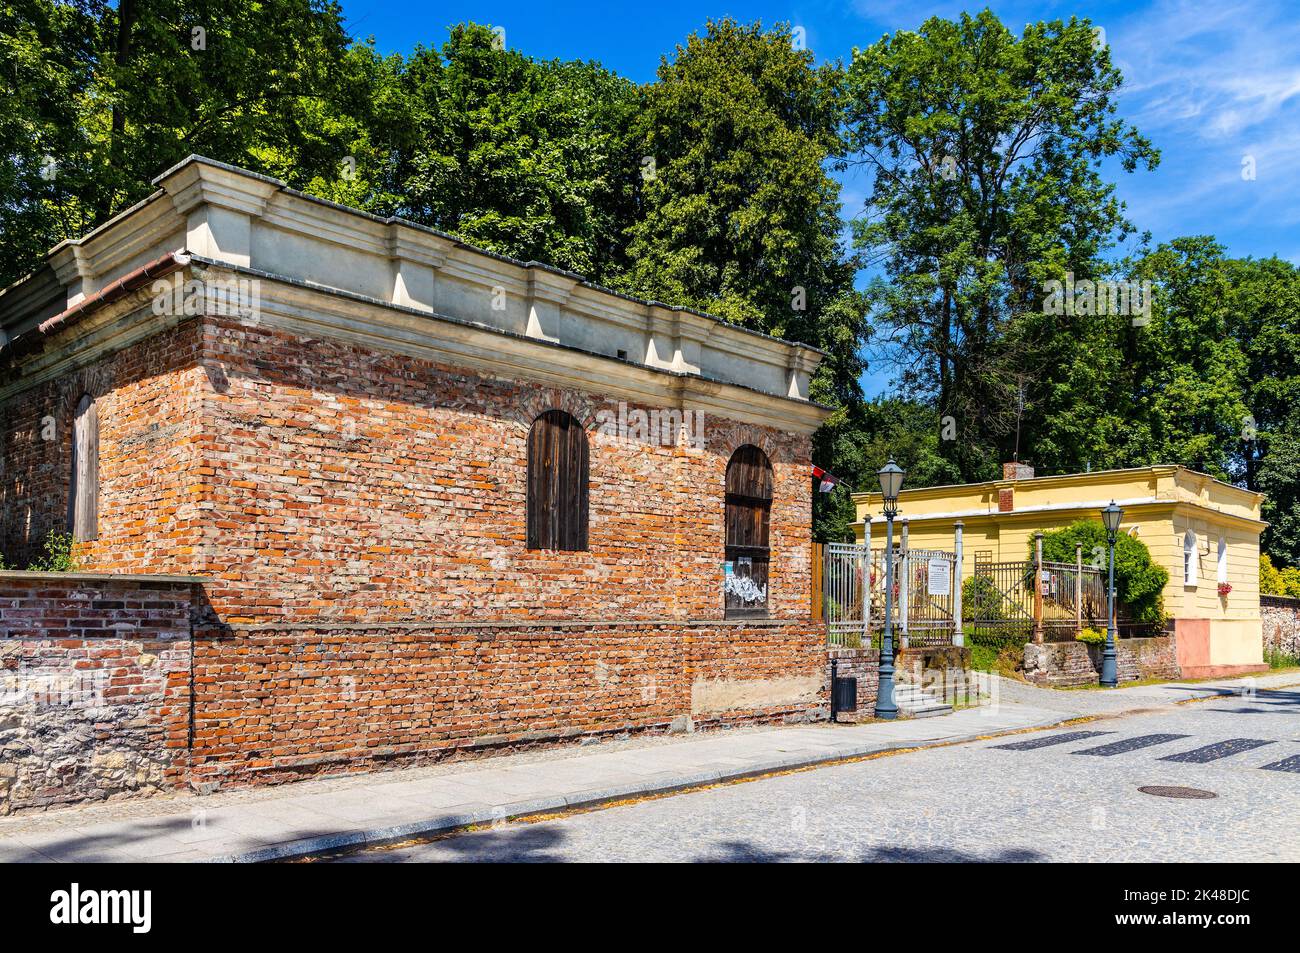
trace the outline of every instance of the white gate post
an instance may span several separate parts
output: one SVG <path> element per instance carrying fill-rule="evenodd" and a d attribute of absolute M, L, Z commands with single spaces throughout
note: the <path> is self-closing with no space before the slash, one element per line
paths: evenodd
<path fill-rule="evenodd" d="M 870 636 L 870 622 L 872 586 L 871 582 L 872 568 L 871 552 L 872 536 L 872 518 L 870 514 L 864 516 L 864 536 L 865 550 L 862 579 L 863 606 L 862 611 L 863 621 L 863 629 L 861 642 L 864 649 L 870 649 L 871 645 Z"/>
<path fill-rule="evenodd" d="M 960 647 L 964 645 L 964 635 L 962 623 L 962 577 L 964 545 L 963 540 L 964 521 L 957 520 L 954 525 L 954 565 L 952 575 L 952 581 L 953 591 L 952 600 L 954 627 L 953 644 Z"/>
<path fill-rule="evenodd" d="M 909 634 L 910 594 L 911 576 L 908 521 L 905 516 L 902 521 L 901 536 L 901 572 L 899 600 L 899 623 L 901 634 L 900 646 L 904 648 L 909 647 Z"/>

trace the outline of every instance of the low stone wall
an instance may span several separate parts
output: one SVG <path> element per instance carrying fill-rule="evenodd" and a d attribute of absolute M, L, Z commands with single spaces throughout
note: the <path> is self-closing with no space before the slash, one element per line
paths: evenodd
<path fill-rule="evenodd" d="M 898 685 L 914 684 L 936 698 L 949 703 L 966 702 L 973 693 L 971 658 L 970 649 L 963 646 L 909 647 L 898 650 L 895 662 L 895 680 Z"/>
<path fill-rule="evenodd" d="M 160 577 L 109 577 L 0 572 L 0 815 L 23 809 L 161 791 L 182 782 L 187 740 L 191 580 Z"/>
<path fill-rule="evenodd" d="M 1263 596 L 1260 601 L 1263 626 L 1263 642 L 1265 652 L 1281 653 L 1293 657 L 1300 657 L 1300 599 L 1293 599 L 1285 597 Z"/>
<path fill-rule="evenodd" d="M 1024 650 L 1024 671 L 1026 679 L 1035 684 L 1051 687 L 1069 687 L 1099 683 L 1104 647 L 1076 641 L 1059 643 L 1027 644 Z M 1181 677 L 1176 651 L 1176 641 L 1172 635 L 1148 638 L 1119 639 L 1116 644 L 1118 680 L 1123 682 L 1154 678 L 1175 679 Z"/>
<path fill-rule="evenodd" d="M 873 717 L 878 694 L 879 674 L 879 650 L 868 648 L 833 647 L 827 650 L 827 672 L 828 686 L 831 670 L 830 661 L 834 659 L 838 678 L 856 678 L 856 709 L 851 712 L 837 712 L 836 721 L 843 723 L 856 723 Z"/>

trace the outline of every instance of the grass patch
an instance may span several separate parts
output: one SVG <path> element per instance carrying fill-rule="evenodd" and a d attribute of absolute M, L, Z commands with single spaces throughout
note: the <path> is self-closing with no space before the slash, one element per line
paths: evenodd
<path fill-rule="evenodd" d="M 1264 652 L 1264 661 L 1273 670 L 1285 670 L 1300 667 L 1300 656 L 1293 655 L 1279 651 L 1266 648 Z"/>

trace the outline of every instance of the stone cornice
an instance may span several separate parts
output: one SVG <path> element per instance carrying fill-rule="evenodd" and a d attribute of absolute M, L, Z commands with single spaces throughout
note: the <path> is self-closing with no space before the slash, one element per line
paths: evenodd
<path fill-rule="evenodd" d="M 527 379 L 552 386 L 655 406 L 699 410 L 714 416 L 808 435 L 818 428 L 830 411 L 820 405 L 690 373 L 632 363 L 581 349 L 333 289 L 195 257 L 188 275 L 213 280 L 227 278 L 259 280 L 258 325 L 310 337 L 327 337 L 504 379 Z M 30 358 L 23 363 L 21 376 L 0 383 L 0 403 L 44 381 L 57 378 L 186 320 L 183 316 L 154 315 L 147 287 L 83 320 L 73 341 Z"/>
<path fill-rule="evenodd" d="M 208 163 L 195 162 L 184 164 L 165 174 L 157 182 L 170 197 L 177 212 L 184 216 L 201 204 L 211 205 L 259 217 L 266 211 L 268 200 L 279 190 L 273 181 L 234 172 L 227 168 Z"/>
<path fill-rule="evenodd" d="M 50 256 L 68 307 L 165 252 L 188 251 L 201 258 L 384 303 L 477 325 L 489 332 L 520 335 L 619 360 L 626 374 L 628 366 L 672 371 L 797 401 L 807 401 L 809 381 L 824 354 L 816 349 L 753 332 L 691 309 L 628 297 L 585 280 L 582 276 L 535 262 L 522 262 L 468 245 L 435 229 L 351 209 L 297 192 L 278 180 L 193 156 L 157 178 L 158 192 L 79 240 L 62 243 Z M 35 311 L 47 317 L 52 307 L 30 290 L 53 271 L 0 292 L 0 326 L 9 334 L 31 325 Z"/>

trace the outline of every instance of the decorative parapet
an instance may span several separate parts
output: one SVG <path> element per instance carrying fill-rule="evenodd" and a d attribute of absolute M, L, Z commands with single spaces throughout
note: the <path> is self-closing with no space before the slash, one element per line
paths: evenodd
<path fill-rule="evenodd" d="M 805 409 L 789 411 L 796 431 L 814 429 L 827 412 L 808 400 L 810 378 L 825 354 L 817 349 L 749 331 L 695 310 L 627 297 L 591 283 L 581 276 L 536 262 L 523 262 L 474 248 L 446 234 L 394 218 L 384 218 L 305 195 L 274 179 L 199 157 L 191 157 L 155 179 L 159 192 L 82 238 L 62 243 L 50 255 L 50 269 L 0 293 L 0 331 L 12 339 L 39 321 L 90 298 L 98 290 L 163 254 L 182 250 L 199 262 L 232 269 L 260 279 L 267 301 L 287 293 L 267 287 L 274 283 L 352 296 L 429 316 L 418 332 L 434 346 L 451 333 L 439 319 L 463 323 L 649 369 L 742 388 L 777 400 L 799 402 Z M 355 312 L 354 323 L 364 326 L 368 316 Z M 555 363 L 561 359 L 552 353 L 541 360 Z M 53 301 L 55 287 L 64 293 Z"/>

